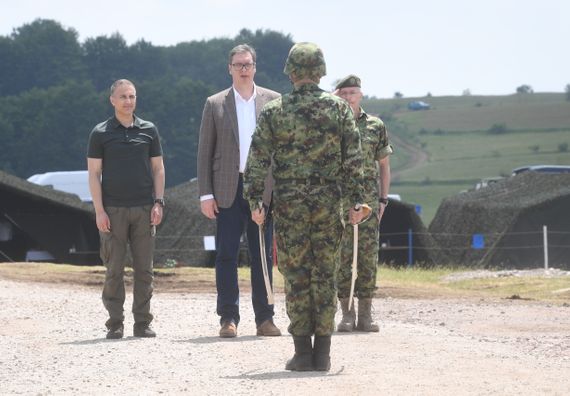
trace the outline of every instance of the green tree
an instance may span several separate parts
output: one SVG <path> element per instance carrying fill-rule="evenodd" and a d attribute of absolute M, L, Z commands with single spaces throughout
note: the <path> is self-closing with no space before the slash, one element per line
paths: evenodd
<path fill-rule="evenodd" d="M 105 119 L 108 115 L 108 100 L 95 92 L 91 83 L 70 81 L 59 86 L 42 89 L 35 88 L 19 95 L 3 98 L 0 104 L 0 120 L 5 120 L 7 125 L 0 124 L 3 146 L 3 162 L 10 162 L 14 174 L 26 178 L 33 174 L 51 171 L 85 169 L 86 144 L 89 133 L 95 124 Z"/>
<path fill-rule="evenodd" d="M 74 29 L 64 29 L 57 21 L 37 19 L 33 22 L 16 29 L 11 37 L 13 61 L 10 68 L 2 78 L 10 79 L 11 83 L 7 91 L 9 93 L 18 93 L 33 88 L 45 88 L 60 84 L 69 79 L 83 80 L 87 76 L 82 59 L 82 49 L 77 40 L 78 34 Z"/>
<path fill-rule="evenodd" d="M 516 92 L 519 94 L 529 94 L 534 92 L 531 86 L 526 84 L 524 84 L 516 88 Z"/>
<path fill-rule="evenodd" d="M 283 65 L 293 41 L 289 35 L 269 30 L 242 30 L 233 38 L 221 38 L 181 43 L 174 46 L 154 46 L 149 42 L 141 40 L 129 46 L 120 34 L 88 38 L 82 45 L 77 42 L 77 32 L 72 29 L 64 29 L 58 22 L 39 19 L 14 30 L 12 35 L 0 38 L 0 137 L 3 142 L 3 153 L 0 159 L 0 168 L 21 177 L 48 171 L 85 169 L 85 156 L 88 136 L 94 125 L 114 114 L 108 98 L 110 84 L 120 78 L 128 78 L 136 84 L 138 93 L 137 114 L 157 124 L 163 140 L 167 176 L 166 180 L 169 186 L 188 180 L 196 175 L 196 152 L 202 109 L 208 95 L 232 85 L 227 67 L 229 50 L 239 43 L 248 43 L 255 47 L 258 53 L 256 83 L 281 92 L 290 91 L 290 84 L 283 72 Z"/>
<path fill-rule="evenodd" d="M 186 77 L 175 79 L 171 77 L 165 77 L 154 81 L 149 81 L 139 84 L 137 88 L 137 112 L 142 118 L 147 119 L 155 123 L 159 129 L 164 155 L 167 185 L 171 186 L 187 181 L 196 176 L 196 159 L 198 136 L 203 106 L 206 98 L 212 92 L 211 88 L 200 81 L 194 81 Z"/>
<path fill-rule="evenodd" d="M 103 36 L 87 39 L 83 45 L 84 60 L 91 80 L 97 90 L 101 90 L 109 88 L 114 81 L 121 78 L 129 78 L 130 67 L 132 63 L 129 58 L 129 49 L 124 38 L 117 33 L 109 37 Z M 125 59 L 129 59 L 128 63 Z"/>

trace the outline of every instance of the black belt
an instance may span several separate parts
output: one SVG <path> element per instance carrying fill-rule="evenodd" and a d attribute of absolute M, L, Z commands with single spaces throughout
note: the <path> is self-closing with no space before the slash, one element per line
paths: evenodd
<path fill-rule="evenodd" d="M 292 178 L 278 179 L 277 182 L 280 183 L 295 185 L 322 185 L 335 184 L 336 180 L 329 179 L 322 177 L 312 176 L 305 178 Z"/>

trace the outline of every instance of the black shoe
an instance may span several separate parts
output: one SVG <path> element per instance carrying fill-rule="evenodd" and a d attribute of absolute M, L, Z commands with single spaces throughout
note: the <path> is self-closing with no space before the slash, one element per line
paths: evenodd
<path fill-rule="evenodd" d="M 135 324 L 133 328 L 133 333 L 134 337 L 138 337 L 149 338 L 156 337 L 156 332 L 153 331 L 148 324 Z"/>
<path fill-rule="evenodd" d="M 311 336 L 293 336 L 295 351 L 293 358 L 286 362 L 285 370 L 298 371 L 313 371 L 314 369 L 313 363 L 312 346 Z"/>
<path fill-rule="evenodd" d="M 124 328 L 122 324 L 118 325 L 116 325 L 108 329 L 108 331 L 106 337 L 108 339 L 119 339 L 123 338 L 124 332 Z"/>
<path fill-rule="evenodd" d="M 313 357 L 314 369 L 317 371 L 329 371 L 331 367 L 330 354 L 331 340 L 331 336 L 315 336 L 314 346 L 313 353 Z"/>

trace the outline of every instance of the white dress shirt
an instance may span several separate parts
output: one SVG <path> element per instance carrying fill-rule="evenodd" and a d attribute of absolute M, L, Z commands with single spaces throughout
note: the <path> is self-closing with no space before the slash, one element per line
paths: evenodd
<path fill-rule="evenodd" d="M 240 161 L 239 172 L 244 173 L 248 155 L 251 144 L 252 138 L 256 125 L 255 98 L 256 100 L 256 88 L 254 84 L 253 95 L 247 100 L 244 99 L 235 88 L 233 89 L 235 97 L 236 109 L 239 133 L 239 141 Z"/>

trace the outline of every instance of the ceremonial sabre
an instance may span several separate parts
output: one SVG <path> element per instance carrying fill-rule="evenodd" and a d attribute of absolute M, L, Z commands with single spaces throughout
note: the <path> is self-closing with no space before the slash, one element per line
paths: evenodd
<path fill-rule="evenodd" d="M 263 224 L 258 224 L 260 252 L 262 269 L 267 294 L 268 304 L 273 305 L 274 303 L 274 298 L 270 283 L 268 266 L 265 247 L 264 227 Z M 262 209 L 262 204 L 260 204 L 260 209 Z"/>
<path fill-rule="evenodd" d="M 353 297 L 357 275 L 358 249 L 358 224 L 363 222 L 367 220 L 371 217 L 372 211 L 369 205 L 365 204 L 359 204 L 354 208 L 357 210 L 363 210 L 364 216 L 359 223 L 353 225 L 353 258 L 351 270 L 351 282 L 348 308 L 349 312 L 353 303 L 354 297 Z"/>
<path fill-rule="evenodd" d="M 349 298 L 348 309 L 350 311 L 352 306 L 353 300 L 353 296 L 355 287 L 355 283 L 357 276 L 357 269 L 358 247 L 358 224 L 353 224 L 353 257 L 351 273 L 351 282 Z"/>

